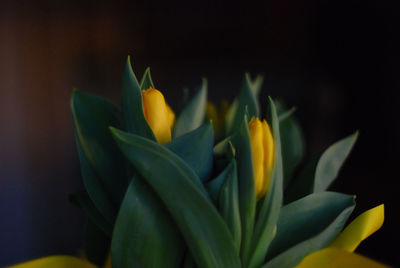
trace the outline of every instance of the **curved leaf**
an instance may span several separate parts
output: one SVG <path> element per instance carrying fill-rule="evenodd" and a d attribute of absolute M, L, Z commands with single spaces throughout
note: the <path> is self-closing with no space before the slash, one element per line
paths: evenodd
<path fill-rule="evenodd" d="M 219 197 L 220 195 L 221 189 L 228 176 L 231 176 L 232 172 L 232 165 L 228 164 L 220 174 L 215 178 L 209 181 L 206 185 L 206 187 L 211 198 L 214 202 L 214 203 L 218 204 Z"/>
<path fill-rule="evenodd" d="M 98 227 L 97 224 L 93 223 L 91 219 L 88 219 L 85 228 L 84 246 L 85 252 L 85 258 L 91 262 L 101 267 L 104 265 L 109 254 L 110 246 L 110 234 L 106 235 L 103 230 Z"/>
<path fill-rule="evenodd" d="M 190 132 L 184 135 L 174 139 L 170 142 L 164 145 L 164 146 L 172 151 L 184 160 L 186 164 L 190 166 L 195 172 L 202 181 L 206 181 L 210 177 L 212 169 L 213 163 L 213 154 L 214 132 L 213 127 L 211 123 L 207 123 L 197 129 Z"/>
<path fill-rule="evenodd" d="M 280 134 L 279 121 L 274 102 L 270 97 L 269 100 L 269 108 L 270 120 L 272 128 L 274 141 L 275 151 L 274 170 L 273 172 L 271 185 L 262 203 L 256 224 L 254 235 L 252 241 L 252 255 L 249 263 L 249 267 L 259 267 L 263 262 L 270 244 L 275 235 L 275 231 L 276 225 L 282 204 L 283 194 L 283 173 L 282 162 L 281 147 Z"/>
<path fill-rule="evenodd" d="M 150 67 L 146 68 L 145 72 L 141 80 L 140 85 L 140 89 L 145 90 L 151 87 L 154 88 L 155 88 L 154 84 L 151 77 L 150 71 Z"/>
<path fill-rule="evenodd" d="M 131 182 L 126 193 L 116 220 L 113 233 L 111 249 L 112 251 L 112 263 L 113 267 L 123 268 L 136 267 L 177 267 L 182 260 L 184 249 L 183 241 L 178 230 L 164 206 L 157 196 L 147 184 L 143 182 L 141 178 L 134 177 Z"/>
<path fill-rule="evenodd" d="M 202 84 L 198 92 L 194 96 L 186 105 L 181 112 L 177 118 L 176 123 L 174 129 L 174 138 L 181 136 L 199 127 L 203 124 L 205 117 L 206 112 L 207 90 L 207 80 L 203 78 Z"/>
<path fill-rule="evenodd" d="M 152 141 L 111 128 L 114 137 L 121 150 L 156 193 L 163 202 L 180 230 L 189 248 L 191 255 L 199 267 L 240 267 L 240 260 L 235 248 L 231 233 L 216 209 L 208 198 L 200 180 L 191 168 L 186 165 L 178 156 L 166 148 Z"/>
<path fill-rule="evenodd" d="M 282 208 L 277 224 L 277 233 L 271 245 L 267 255 L 267 259 L 271 259 L 281 253 L 293 246 L 320 233 L 327 226 L 344 210 L 348 207 L 354 205 L 354 196 L 347 195 L 333 192 L 321 192 L 312 194 L 287 205 Z"/>
<path fill-rule="evenodd" d="M 75 91 L 72 96 L 71 103 L 71 107 L 74 123 L 77 149 L 81 166 L 81 173 L 85 187 L 91 199 L 96 207 L 109 222 L 113 222 L 116 213 L 114 207 L 122 198 L 124 190 L 123 168 L 124 160 L 108 130 L 108 126 L 112 125 L 116 126 L 120 125 L 120 113 L 116 107 L 108 101 L 92 95 Z"/>
<path fill-rule="evenodd" d="M 337 176 L 341 167 L 352 149 L 358 137 L 358 131 L 353 134 L 337 142 L 329 147 L 323 154 L 320 159 L 316 168 L 315 175 L 315 180 L 313 190 L 315 192 L 319 191 L 323 191 L 327 189 Z"/>
<path fill-rule="evenodd" d="M 324 248 L 326 249 L 319 250 L 305 257 L 300 264 L 295 267 L 298 268 L 323 267 L 335 268 L 352 267 L 375 268 L 389 268 L 389 266 L 382 264 L 363 256 L 356 254 L 348 252 L 344 250 L 333 248 Z"/>
<path fill-rule="evenodd" d="M 130 64 L 130 58 L 128 55 L 122 79 L 121 102 L 124 128 L 127 132 L 142 136 L 152 140 L 157 141 L 152 131 L 145 118 L 143 111 L 142 95 L 140 86 Z"/>
<path fill-rule="evenodd" d="M 384 205 L 382 204 L 365 212 L 360 215 L 347 226 L 335 239 L 329 246 L 330 247 L 340 248 L 348 251 L 353 252 L 358 246 L 361 242 L 375 232 L 380 229 L 383 224 L 384 220 Z"/>
<path fill-rule="evenodd" d="M 286 268 L 292 267 L 296 265 L 306 256 L 316 251 L 325 247 L 336 237 L 338 233 L 342 230 L 343 226 L 354 208 L 354 205 L 348 207 L 341 212 L 325 229 L 316 235 L 311 238 L 304 241 L 294 246 L 283 252 L 271 260 L 270 260 L 262 267 L 265 268 Z"/>

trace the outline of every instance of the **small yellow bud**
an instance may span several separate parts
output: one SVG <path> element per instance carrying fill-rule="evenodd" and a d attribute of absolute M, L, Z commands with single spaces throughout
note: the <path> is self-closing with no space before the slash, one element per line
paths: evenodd
<path fill-rule="evenodd" d="M 145 117 L 155 136 L 159 144 L 165 144 L 171 140 L 171 131 L 175 118 L 175 116 L 172 110 L 166 103 L 163 94 L 158 90 L 151 87 L 146 90 L 142 90 L 143 105 L 143 109 Z"/>
<path fill-rule="evenodd" d="M 252 118 L 249 123 L 249 128 L 251 144 L 253 161 L 253 165 L 255 185 L 257 198 L 260 198 L 266 194 L 268 190 L 271 181 L 273 169 L 274 161 L 274 142 L 272 134 L 268 124 L 264 119 L 262 122 L 257 118 Z"/>

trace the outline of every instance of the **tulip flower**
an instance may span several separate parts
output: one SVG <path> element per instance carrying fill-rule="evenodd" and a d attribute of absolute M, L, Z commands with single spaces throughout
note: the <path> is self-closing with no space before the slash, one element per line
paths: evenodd
<path fill-rule="evenodd" d="M 158 90 L 151 87 L 146 90 L 142 90 L 143 106 L 144 113 L 145 117 L 155 136 L 159 144 L 165 144 L 171 140 L 171 130 L 175 120 L 175 116 L 172 110 L 166 103 L 163 94 Z"/>
<path fill-rule="evenodd" d="M 249 128 L 251 144 L 253 160 L 253 164 L 255 185 L 257 198 L 260 198 L 266 194 L 268 190 L 271 181 L 274 162 L 274 143 L 272 134 L 270 128 L 268 124 L 265 120 L 261 121 L 260 119 L 256 118 L 252 118 L 249 123 Z"/>

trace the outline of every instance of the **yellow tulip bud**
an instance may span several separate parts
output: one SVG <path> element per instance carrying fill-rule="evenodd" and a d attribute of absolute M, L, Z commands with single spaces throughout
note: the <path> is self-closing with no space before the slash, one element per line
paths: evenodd
<path fill-rule="evenodd" d="M 260 198 L 266 194 L 268 190 L 271 181 L 273 169 L 274 161 L 274 142 L 272 134 L 270 128 L 268 124 L 265 120 L 261 121 L 257 118 L 252 118 L 249 123 L 249 128 L 251 144 L 253 161 L 253 165 L 255 185 L 257 198 Z"/>
<path fill-rule="evenodd" d="M 146 90 L 142 90 L 143 105 L 143 109 L 145 117 L 155 136 L 159 144 L 165 144 L 171 140 L 171 131 L 175 118 L 175 116 L 172 110 L 166 103 L 163 94 L 158 90 L 151 87 Z"/>

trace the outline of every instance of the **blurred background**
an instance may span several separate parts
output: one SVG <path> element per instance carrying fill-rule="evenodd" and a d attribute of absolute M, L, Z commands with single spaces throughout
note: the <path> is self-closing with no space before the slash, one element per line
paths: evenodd
<path fill-rule="evenodd" d="M 163 91 L 171 106 L 178 107 L 184 86 L 193 90 L 200 85 L 202 76 L 209 79 L 209 98 L 217 102 L 223 98 L 231 101 L 237 93 L 245 71 L 266 75 L 261 98 L 280 96 L 289 106 L 297 106 L 296 115 L 303 127 L 307 144 L 307 155 L 311 155 L 359 129 L 360 137 L 354 150 L 331 189 L 357 195 L 358 204 L 355 215 L 384 202 L 386 207 L 386 218 L 383 228 L 361 245 L 358 252 L 391 265 L 400 265 L 397 249 L 399 218 L 399 122 L 398 118 L 399 92 L 399 28 L 396 22 L 400 5 L 390 1 L 259 1 L 204 0 L 200 1 L 115 1 L 105 4 L 94 1 L 0 1 L 0 266 L 11 264 L 52 254 L 76 254 L 82 246 L 84 214 L 68 202 L 68 194 L 83 189 L 74 138 L 69 103 L 72 87 L 106 97 L 119 104 L 121 74 L 126 56 L 131 54 L 135 73 L 140 77 L 147 66 L 151 66 L 153 79 L 157 88 Z"/>

